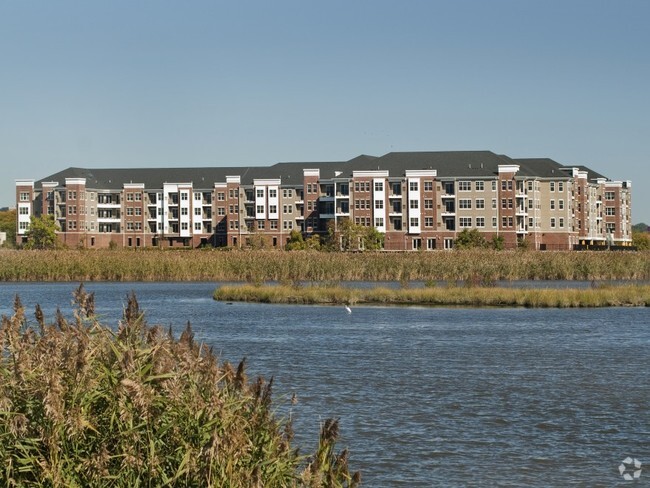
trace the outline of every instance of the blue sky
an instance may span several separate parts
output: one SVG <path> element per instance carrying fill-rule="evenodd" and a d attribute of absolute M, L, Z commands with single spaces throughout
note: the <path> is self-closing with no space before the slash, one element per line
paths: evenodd
<path fill-rule="evenodd" d="M 251 1 L 174 1 L 0 0 L 0 207 L 14 204 L 15 179 L 39 179 L 70 166 L 98 167 L 266 165 L 281 161 L 346 160 L 363 153 L 379 156 L 391 151 L 446 150 L 489 150 L 515 157 L 549 157 L 565 165 L 583 164 L 615 180 L 633 181 L 633 222 L 650 222 L 650 191 L 642 191 L 650 182 L 650 38 L 648 1 L 405 0 Z"/>

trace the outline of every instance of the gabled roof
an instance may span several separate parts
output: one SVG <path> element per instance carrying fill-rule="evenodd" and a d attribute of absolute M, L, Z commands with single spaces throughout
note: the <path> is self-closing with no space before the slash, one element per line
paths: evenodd
<path fill-rule="evenodd" d="M 497 155 L 490 151 L 446 151 L 444 152 L 392 152 L 369 162 L 362 168 L 354 168 L 369 170 L 376 169 L 389 170 L 391 175 L 400 176 L 407 170 L 436 169 L 438 177 L 493 177 L 498 174 L 498 165 L 513 164 L 510 158 Z"/>
<path fill-rule="evenodd" d="M 177 167 L 100 169 L 71 167 L 37 181 L 39 187 L 43 182 L 56 181 L 62 186 L 67 178 L 85 178 L 88 189 L 120 189 L 126 183 L 142 183 L 149 189 L 162 188 L 164 183 L 190 182 L 197 190 L 211 190 L 216 182 L 225 182 L 227 176 L 240 176 L 243 185 L 252 185 L 254 179 L 281 179 L 283 186 L 303 186 L 303 169 L 319 169 L 321 179 L 352 176 L 353 171 L 368 171 L 379 170 L 388 171 L 391 177 L 402 177 L 407 170 L 435 169 L 439 178 L 485 177 L 492 178 L 498 175 L 498 165 L 518 164 L 520 168 L 518 175 L 523 176 L 549 178 L 569 177 L 568 167 L 548 158 L 532 158 L 514 159 L 488 151 L 425 151 L 421 152 L 391 152 L 380 157 L 361 155 L 347 161 L 313 162 L 280 162 L 270 166 L 185 167 Z M 590 181 L 603 176 L 583 166 L 574 166 L 587 172 Z"/>
<path fill-rule="evenodd" d="M 575 168 L 588 173 L 588 180 L 592 181 L 598 178 L 602 178 L 609 179 L 584 166 L 579 166 L 563 165 L 549 158 L 528 158 L 526 159 L 515 159 L 516 163 L 520 165 L 522 169 L 526 169 L 530 176 L 536 176 L 544 178 L 549 178 L 565 176 L 571 177 L 570 169 Z"/>

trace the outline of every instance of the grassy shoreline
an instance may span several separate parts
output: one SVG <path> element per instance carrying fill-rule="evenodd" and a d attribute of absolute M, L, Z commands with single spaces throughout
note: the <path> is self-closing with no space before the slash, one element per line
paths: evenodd
<path fill-rule="evenodd" d="M 494 307 L 566 308 L 581 307 L 650 306 L 650 285 L 601 286 L 584 289 L 555 289 L 484 287 L 441 287 L 414 289 L 391 289 L 383 287 L 369 288 L 354 288 L 338 286 L 310 286 L 304 287 L 280 286 L 226 285 L 216 289 L 212 298 L 221 301 L 240 301 L 261 303 L 355 305 L 361 304 Z"/>
<path fill-rule="evenodd" d="M 282 283 L 305 282 L 372 281 L 464 281 L 476 284 L 492 284 L 497 281 L 540 280 L 569 280 L 602 281 L 621 280 L 650 281 L 650 251 L 624 252 L 537 252 L 480 250 L 395 253 L 344 253 L 297 251 L 292 252 L 265 250 L 252 251 L 224 250 L 78 250 L 32 251 L 2 249 L 0 253 L 0 281 L 216 281 L 230 281 L 256 283 L 274 281 Z"/>

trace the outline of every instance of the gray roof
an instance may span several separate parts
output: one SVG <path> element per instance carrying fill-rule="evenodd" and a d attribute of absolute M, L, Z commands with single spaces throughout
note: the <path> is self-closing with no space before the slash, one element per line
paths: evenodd
<path fill-rule="evenodd" d="M 390 176 L 398 177 L 404 175 L 406 170 L 435 169 L 439 178 L 452 177 L 479 177 L 494 178 L 498 173 L 498 165 L 519 164 L 519 176 L 554 177 L 570 176 L 561 164 L 548 158 L 526 159 L 514 159 L 488 151 L 437 151 L 433 152 L 392 152 L 380 157 L 361 155 L 347 161 L 317 162 L 282 162 L 269 166 L 188 167 L 176 167 L 99 169 L 71 167 L 37 181 L 38 187 L 44 182 L 56 181 L 62 186 L 67 178 L 85 178 L 87 187 L 98 189 L 116 189 L 127 183 L 143 183 L 147 189 L 161 189 L 164 183 L 191 182 L 194 188 L 209 190 L 218 182 L 225 182 L 227 176 L 241 176 L 242 185 L 251 185 L 254 179 L 280 178 L 283 186 L 303 186 L 303 169 L 318 169 L 323 180 L 333 178 L 337 175 L 351 178 L 353 171 L 388 170 Z M 604 177 L 583 166 L 575 166 L 588 172 L 590 180 Z"/>

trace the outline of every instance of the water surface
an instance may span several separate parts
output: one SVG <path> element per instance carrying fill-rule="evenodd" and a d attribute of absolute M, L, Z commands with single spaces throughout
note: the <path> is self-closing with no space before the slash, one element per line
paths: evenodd
<path fill-rule="evenodd" d="M 274 398 L 280 415 L 291 415 L 303 453 L 315 447 L 319 421 L 332 416 L 340 419 L 342 447 L 349 446 L 351 467 L 362 471 L 365 486 L 632 486 L 619 475 L 618 467 L 628 455 L 648 465 L 636 486 L 650 479 L 650 333 L 648 308 L 562 309 L 493 309 L 398 307 L 355 307 L 350 315 L 341 307 L 224 303 L 211 300 L 215 283 L 89 283 L 85 287 L 96 294 L 97 311 L 107 325 L 116 325 L 129 293 L 134 290 L 150 324 L 171 325 L 178 334 L 189 319 L 198 339 L 214 346 L 220 357 L 236 363 L 243 357 L 248 358 L 249 374 L 275 378 Z M 39 302 L 50 319 L 58 306 L 68 318 L 74 284 L 0 283 L 0 314 L 10 314 L 14 294 L 18 293 L 29 312 Z M 288 400 L 295 392 L 299 404 L 290 407 Z"/>

